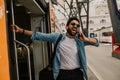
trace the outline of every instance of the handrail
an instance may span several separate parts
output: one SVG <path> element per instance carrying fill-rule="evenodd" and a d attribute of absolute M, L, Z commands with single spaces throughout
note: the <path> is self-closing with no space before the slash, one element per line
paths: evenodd
<path fill-rule="evenodd" d="M 18 62 L 17 52 L 16 43 L 18 43 L 22 45 L 27 49 L 28 55 L 28 69 L 29 73 L 28 71 L 29 75 L 29 79 L 32 80 L 31 69 L 30 57 L 30 53 L 29 49 L 25 44 L 21 42 L 16 40 L 16 35 L 14 31 L 13 34 L 14 43 L 15 55 L 15 60 L 16 68 L 17 76 L 17 80 L 19 80 L 19 75 Z M 13 1 L 14 0 L 11 0 L 11 4 L 12 18 L 12 24 L 15 24 L 14 15 Z"/>
<path fill-rule="evenodd" d="M 30 57 L 30 52 L 28 47 L 23 43 L 19 41 L 15 40 L 14 41 L 22 45 L 27 49 L 28 57 L 28 66 L 29 76 L 30 80 L 32 80 L 31 70 L 31 66 Z"/>
<path fill-rule="evenodd" d="M 16 68 L 17 80 L 19 80 L 19 74 L 18 65 L 18 61 L 17 52 L 16 43 L 14 41 L 14 45 L 15 55 L 15 61 L 16 67 L 15 65 Z M 13 2 L 13 0 L 11 0 L 11 11 L 12 15 L 11 13 L 12 17 L 12 24 L 15 24 L 14 15 Z M 13 34 L 13 39 L 16 40 L 16 35 L 14 31 Z"/>

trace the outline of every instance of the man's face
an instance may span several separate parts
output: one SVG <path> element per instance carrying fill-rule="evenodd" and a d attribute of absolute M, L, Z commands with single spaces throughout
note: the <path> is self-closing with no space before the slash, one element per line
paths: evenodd
<path fill-rule="evenodd" d="M 75 36 L 77 33 L 80 26 L 78 21 L 74 20 L 73 20 L 68 24 L 70 25 L 66 26 L 67 33 L 72 36 Z"/>

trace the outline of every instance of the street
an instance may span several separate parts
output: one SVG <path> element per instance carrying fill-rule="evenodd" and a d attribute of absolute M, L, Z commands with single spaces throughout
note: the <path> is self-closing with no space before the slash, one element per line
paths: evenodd
<path fill-rule="evenodd" d="M 90 69 L 95 75 L 98 79 L 99 80 L 120 80 L 120 60 L 111 56 L 112 50 L 111 44 L 100 44 L 100 46 L 98 47 L 91 46 L 87 46 L 85 47 L 86 49 L 86 53 L 88 66 Z"/>

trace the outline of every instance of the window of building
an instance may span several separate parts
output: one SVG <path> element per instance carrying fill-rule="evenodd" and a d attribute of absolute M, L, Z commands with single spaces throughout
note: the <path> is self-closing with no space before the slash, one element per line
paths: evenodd
<path fill-rule="evenodd" d="M 88 21 L 91 23 L 89 24 L 94 24 L 94 21 L 92 20 Z"/>
<path fill-rule="evenodd" d="M 103 18 L 100 22 L 101 24 L 105 24 L 106 22 L 105 18 L 104 20 Z"/>
<path fill-rule="evenodd" d="M 86 21 L 83 21 L 83 24 L 86 24 Z"/>

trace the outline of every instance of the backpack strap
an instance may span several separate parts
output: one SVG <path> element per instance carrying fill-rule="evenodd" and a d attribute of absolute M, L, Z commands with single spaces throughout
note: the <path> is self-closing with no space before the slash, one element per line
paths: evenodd
<path fill-rule="evenodd" d="M 60 34 L 57 40 L 55 45 L 54 46 L 54 51 L 52 56 L 52 60 L 50 61 L 53 61 L 56 51 L 56 48 L 58 44 L 62 38 L 62 34 Z"/>
<path fill-rule="evenodd" d="M 62 37 L 62 34 L 60 34 L 58 38 L 54 47 L 55 51 L 57 46 L 57 45 L 60 41 Z"/>

